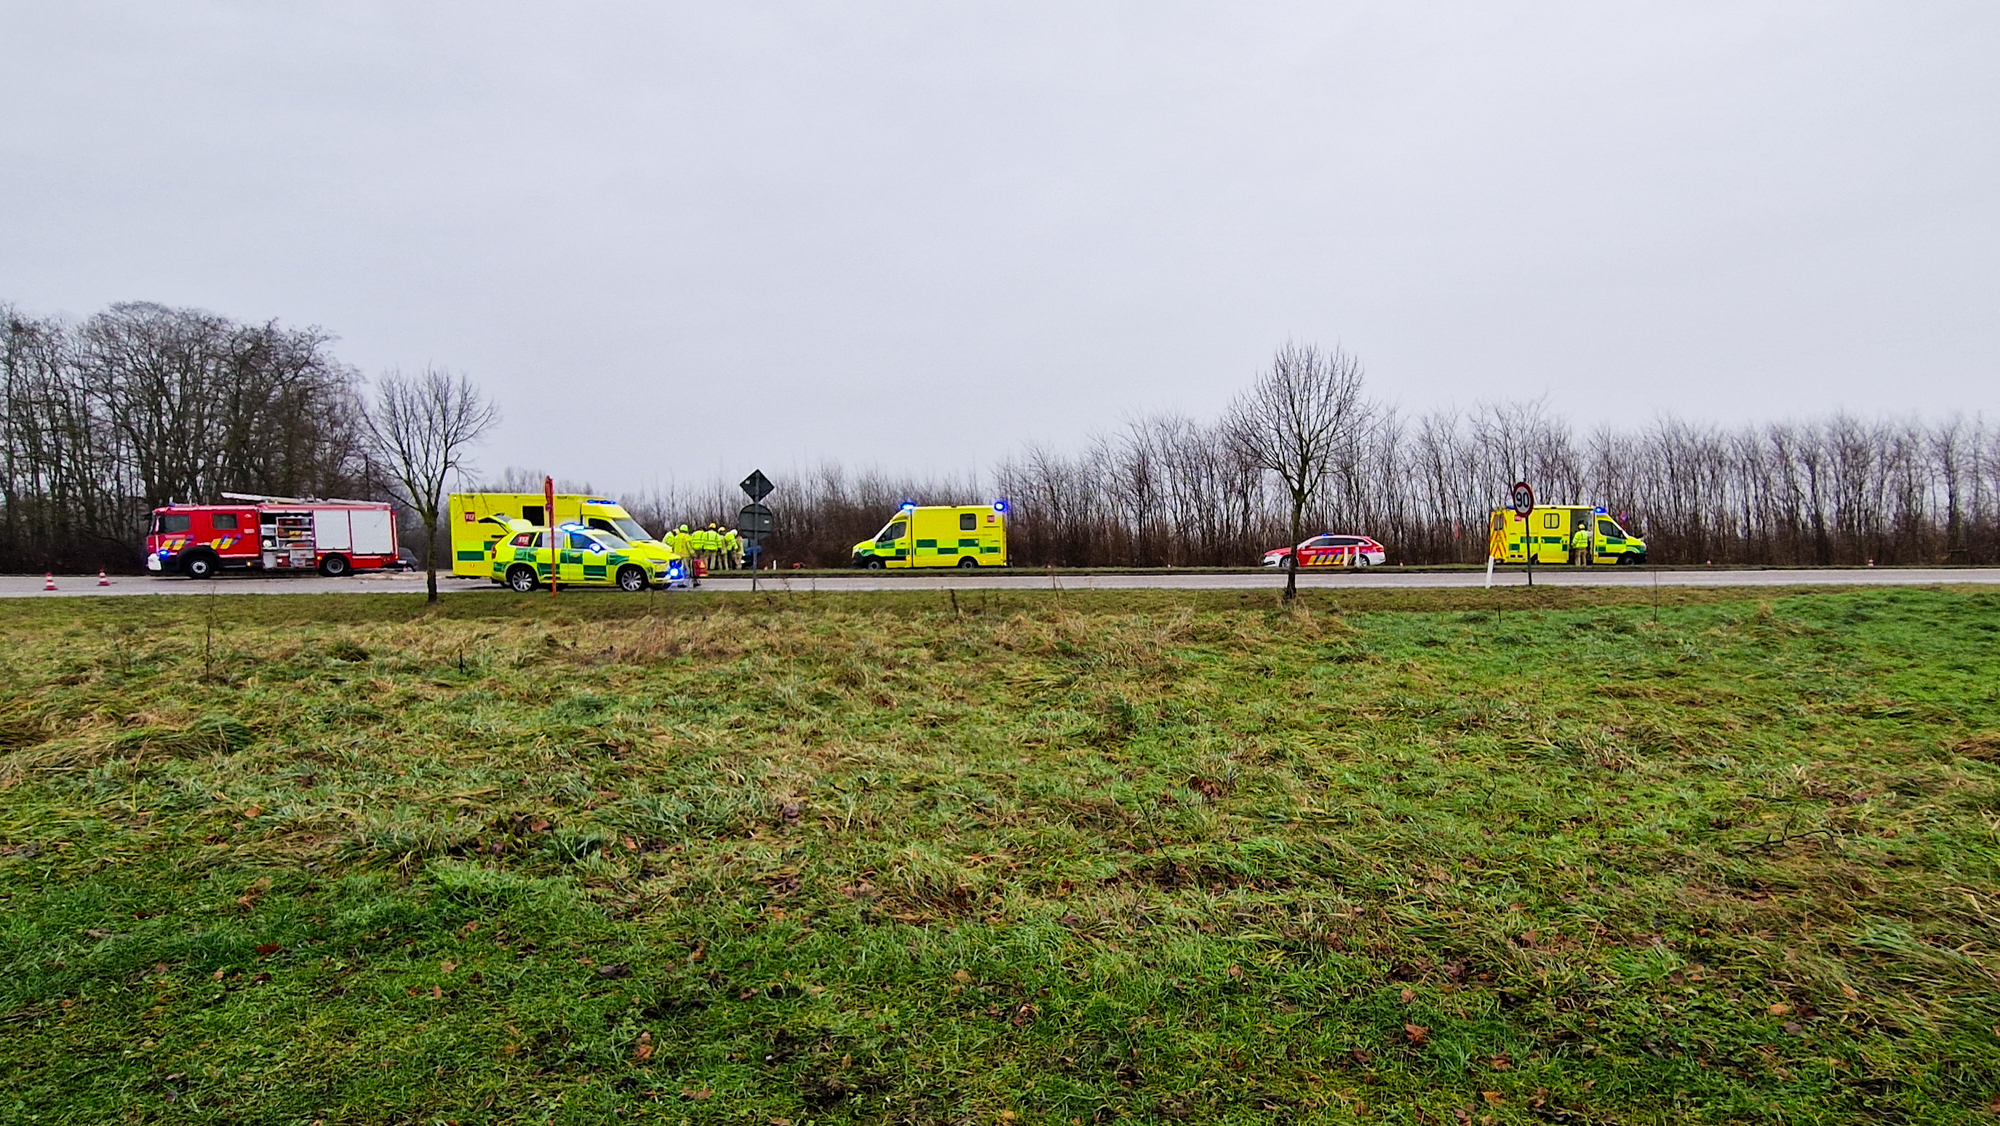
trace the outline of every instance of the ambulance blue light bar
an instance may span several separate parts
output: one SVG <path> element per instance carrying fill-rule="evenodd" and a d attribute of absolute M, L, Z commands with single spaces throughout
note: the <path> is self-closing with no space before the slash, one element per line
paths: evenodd
<path fill-rule="evenodd" d="M 914 501 L 904 500 L 900 506 L 900 510 L 906 512 L 913 511 L 917 506 Z"/>
<path fill-rule="evenodd" d="M 1004 514 L 1009 511 L 1009 504 L 1004 500 L 995 500 L 992 505 L 993 510 L 997 513 Z"/>

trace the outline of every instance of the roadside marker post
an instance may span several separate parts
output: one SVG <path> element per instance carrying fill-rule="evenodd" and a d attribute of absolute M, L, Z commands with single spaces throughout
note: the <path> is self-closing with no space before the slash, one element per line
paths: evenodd
<path fill-rule="evenodd" d="M 550 553 L 550 563 L 549 586 L 552 599 L 557 596 L 559 561 L 555 515 L 555 494 L 552 476 L 544 476 L 545 519 L 548 527 L 548 545 Z"/>

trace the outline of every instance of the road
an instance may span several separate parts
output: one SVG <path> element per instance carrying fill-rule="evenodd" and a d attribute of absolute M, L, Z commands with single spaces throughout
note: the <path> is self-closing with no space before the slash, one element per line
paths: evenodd
<path fill-rule="evenodd" d="M 758 582 L 763 589 L 782 591 L 851 591 L 973 589 L 1034 589 L 1093 590 L 1144 589 L 1203 590 L 1273 588 L 1283 585 L 1282 573 L 1149 572 L 1055 575 L 1032 571 L 970 572 L 951 570 L 920 574 L 816 576 L 763 575 Z M 1711 569 L 1570 568 L 1546 567 L 1535 570 L 1536 585 L 1624 587 L 1658 584 L 1664 587 L 2000 584 L 2000 568 Z M 119 575 L 100 588 L 97 576 L 57 576 L 57 592 L 44 592 L 41 576 L 0 576 L 0 597 L 76 597 L 132 595 L 279 594 L 293 593 L 420 594 L 425 588 L 422 574 L 364 574 L 340 578 L 232 574 L 211 581 Z M 1463 588 L 1484 586 L 1487 577 L 1480 571 L 1429 572 L 1385 570 L 1301 572 L 1300 586 L 1313 589 L 1422 588 Z M 484 581 L 440 576 L 441 591 L 505 593 Z M 719 576 L 706 580 L 703 591 L 749 591 L 749 577 Z M 1521 586 L 1527 580 L 1519 569 L 1496 572 L 1494 586 Z"/>

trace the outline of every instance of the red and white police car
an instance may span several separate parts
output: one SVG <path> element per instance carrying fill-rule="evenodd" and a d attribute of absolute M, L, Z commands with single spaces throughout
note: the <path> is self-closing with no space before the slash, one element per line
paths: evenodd
<path fill-rule="evenodd" d="M 1297 545 L 1299 567 L 1363 567 L 1378 566 L 1386 563 L 1386 551 L 1382 544 L 1367 536 L 1326 533 L 1313 537 Z M 1261 564 L 1266 567 L 1285 567 L 1293 549 L 1280 547 L 1265 553 Z"/>

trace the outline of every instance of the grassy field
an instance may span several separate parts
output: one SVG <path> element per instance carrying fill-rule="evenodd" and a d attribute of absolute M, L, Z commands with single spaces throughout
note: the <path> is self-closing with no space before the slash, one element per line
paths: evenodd
<path fill-rule="evenodd" d="M 412 598 L 290 597 L 13 602 L 0 614 L 0 1122 L 387 1123 L 1272 1122 L 1985 1122 L 2000 1102 L 2000 591 L 1664 592 L 1541 590 L 1315 593 L 1285 612 L 1265 592 L 808 596 L 459 595 L 430 613 Z"/>

